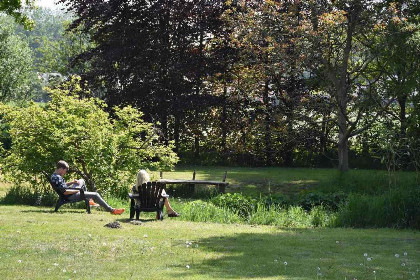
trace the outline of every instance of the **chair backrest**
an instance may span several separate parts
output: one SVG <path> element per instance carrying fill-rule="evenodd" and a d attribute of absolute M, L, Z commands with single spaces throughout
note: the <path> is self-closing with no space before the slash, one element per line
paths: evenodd
<path fill-rule="evenodd" d="M 138 187 L 140 206 L 142 208 L 151 208 L 158 207 L 160 199 L 162 198 L 162 191 L 164 188 L 164 184 L 159 182 L 154 181 L 152 182 L 145 183 Z"/>
<path fill-rule="evenodd" d="M 53 189 L 59 196 L 61 198 L 65 199 L 65 195 L 64 197 L 63 194 L 57 190 L 53 184 L 52 183 L 50 176 L 47 172 L 43 171 L 42 172 L 42 173 L 45 177 Z"/>

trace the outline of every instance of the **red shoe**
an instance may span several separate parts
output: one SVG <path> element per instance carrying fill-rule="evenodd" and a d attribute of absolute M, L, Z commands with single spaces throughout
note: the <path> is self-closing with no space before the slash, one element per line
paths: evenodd
<path fill-rule="evenodd" d="M 120 215 L 126 210 L 122 208 L 120 209 L 114 209 L 111 213 L 111 214 L 116 215 Z"/>
<path fill-rule="evenodd" d="M 92 198 L 91 200 L 90 198 L 89 203 L 90 206 L 99 207 L 99 204 L 95 203 Z"/>

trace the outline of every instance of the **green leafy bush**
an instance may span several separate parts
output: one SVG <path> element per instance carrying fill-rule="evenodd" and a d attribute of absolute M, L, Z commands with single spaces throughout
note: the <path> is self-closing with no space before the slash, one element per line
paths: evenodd
<path fill-rule="evenodd" d="M 129 106 L 122 108 L 114 107 L 112 119 L 104 102 L 96 98 L 82 97 L 89 96 L 89 92 L 82 91 L 78 77 L 56 89 L 50 89 L 51 101 L 43 107 L 33 102 L 24 107 L 17 107 L 9 105 L 0 105 L 0 113 L 2 117 L 2 122 L 8 124 L 10 137 L 12 141 L 11 149 L 5 151 L 1 161 L 2 172 L 8 180 L 18 187 L 28 182 L 32 187 L 47 183 L 41 172 L 53 173 L 56 161 L 63 159 L 70 163 L 70 173 L 75 177 L 84 178 L 90 190 L 100 190 L 103 196 L 108 193 L 120 197 L 125 197 L 129 188 L 135 180 L 135 175 L 140 168 L 171 168 L 177 162 L 178 158 L 172 150 L 172 146 L 166 146 L 159 141 L 159 135 L 153 130 L 153 125 L 142 120 L 143 113 Z"/>
<path fill-rule="evenodd" d="M 347 194 L 343 192 L 328 193 L 316 192 L 312 192 L 299 195 L 295 204 L 300 206 L 306 210 L 310 210 L 315 206 L 322 206 L 329 210 L 337 211 L 341 204 L 344 203 L 347 198 Z"/>
<path fill-rule="evenodd" d="M 46 190 L 35 189 L 27 187 L 12 187 L 6 194 L 6 195 L 1 201 L 2 204 L 10 204 L 8 205 L 17 204 L 31 205 L 44 206 L 53 206 L 56 202 L 58 197 L 55 192 L 50 191 Z"/>
<path fill-rule="evenodd" d="M 249 217 L 253 213 L 257 206 L 258 201 L 257 199 L 242 195 L 243 194 L 237 193 L 232 194 L 228 193 L 226 194 L 219 195 L 211 199 L 211 202 L 215 205 L 221 208 L 226 208 L 231 210 L 237 213 L 240 217 L 245 218 Z"/>
<path fill-rule="evenodd" d="M 185 220 L 199 222 L 204 222 L 227 223 L 238 223 L 242 222 L 241 218 L 235 212 L 230 209 L 217 207 L 211 203 L 199 200 L 197 201 L 189 202 L 183 207 L 182 212 L 182 219 Z"/>
<path fill-rule="evenodd" d="M 363 227 L 384 227 L 407 228 L 420 228 L 420 186 L 409 191 L 393 190 L 379 196 L 374 196 L 358 194 L 351 194 L 348 199 L 347 203 L 338 211 L 338 226 Z"/>

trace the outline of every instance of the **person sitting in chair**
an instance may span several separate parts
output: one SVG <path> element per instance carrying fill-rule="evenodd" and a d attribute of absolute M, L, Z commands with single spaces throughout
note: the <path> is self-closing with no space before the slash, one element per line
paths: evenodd
<path fill-rule="evenodd" d="M 69 166 L 67 162 L 61 160 L 57 163 L 55 172 L 51 176 L 51 181 L 54 187 L 68 197 L 67 199 L 70 201 L 79 201 L 81 195 L 79 190 L 68 189 L 69 186 L 75 187 L 79 187 L 84 190 L 86 190 L 85 182 L 83 179 L 75 180 L 71 182 L 65 182 L 63 177 L 67 172 L 69 170 Z M 125 209 L 115 209 L 108 205 L 102 197 L 96 192 L 89 192 L 85 191 L 84 194 L 87 199 L 90 199 L 89 204 L 95 206 L 96 204 L 92 201 L 94 200 L 107 211 L 115 215 L 121 215 Z"/>
<path fill-rule="evenodd" d="M 146 170 L 140 169 L 137 175 L 137 180 L 136 184 L 133 188 L 133 192 L 138 193 L 138 187 L 145 183 L 149 182 L 150 181 L 150 177 Z M 168 217 L 176 217 L 181 216 L 175 211 L 174 211 L 170 204 L 169 199 L 168 197 L 166 200 L 165 198 L 165 206 L 167 211 Z M 163 188 L 162 192 L 162 196 L 166 196 L 166 192 Z"/>

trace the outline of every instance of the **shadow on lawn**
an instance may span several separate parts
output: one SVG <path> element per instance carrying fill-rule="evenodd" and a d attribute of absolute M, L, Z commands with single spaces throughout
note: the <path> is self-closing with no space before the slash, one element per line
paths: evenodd
<path fill-rule="evenodd" d="M 202 239 L 193 242 L 191 255 L 191 259 L 188 264 L 191 267 L 183 273 L 177 273 L 173 276 L 181 278 L 193 275 L 207 275 L 211 278 L 253 278 L 278 277 L 282 276 L 288 279 L 312 279 L 316 278 L 316 265 L 313 269 L 314 273 L 310 278 L 301 277 L 306 274 L 301 272 L 301 264 L 293 263 L 297 255 L 301 256 L 301 262 L 305 262 L 305 259 L 312 259 L 308 262 L 314 262 L 311 252 L 306 249 L 304 244 L 297 241 L 303 230 L 294 231 L 294 230 L 284 232 L 271 234 L 251 233 L 242 233 L 230 237 L 220 236 Z M 207 259 L 202 262 L 194 263 L 194 250 L 204 251 L 214 257 Z M 198 247 L 194 247 L 194 243 L 198 244 Z M 284 262 L 289 262 L 285 266 Z"/>
<path fill-rule="evenodd" d="M 59 214 L 73 213 L 80 214 L 87 214 L 86 211 L 78 210 L 63 210 L 56 212 L 55 211 L 51 209 L 52 210 L 44 210 L 40 209 L 38 210 L 21 210 L 21 212 L 26 213 L 42 213 Z"/>
<path fill-rule="evenodd" d="M 339 236 L 326 236 L 321 239 L 319 233 L 310 229 L 291 229 L 276 233 L 242 233 L 227 237 L 219 236 L 193 241 L 190 254 L 191 258 L 186 260 L 184 272 L 173 273 L 173 278 L 187 278 L 193 275 L 206 275 L 210 278 L 231 278 L 235 279 L 250 278 L 283 277 L 287 279 L 317 279 L 317 266 L 322 268 L 323 277 L 332 279 L 338 275 L 351 279 L 360 272 L 348 267 L 344 272 L 343 265 L 346 261 L 334 239 Z M 208 257 L 202 261 L 194 261 L 194 254 L 198 250 L 205 253 Z M 187 265 L 191 266 L 188 270 Z"/>

